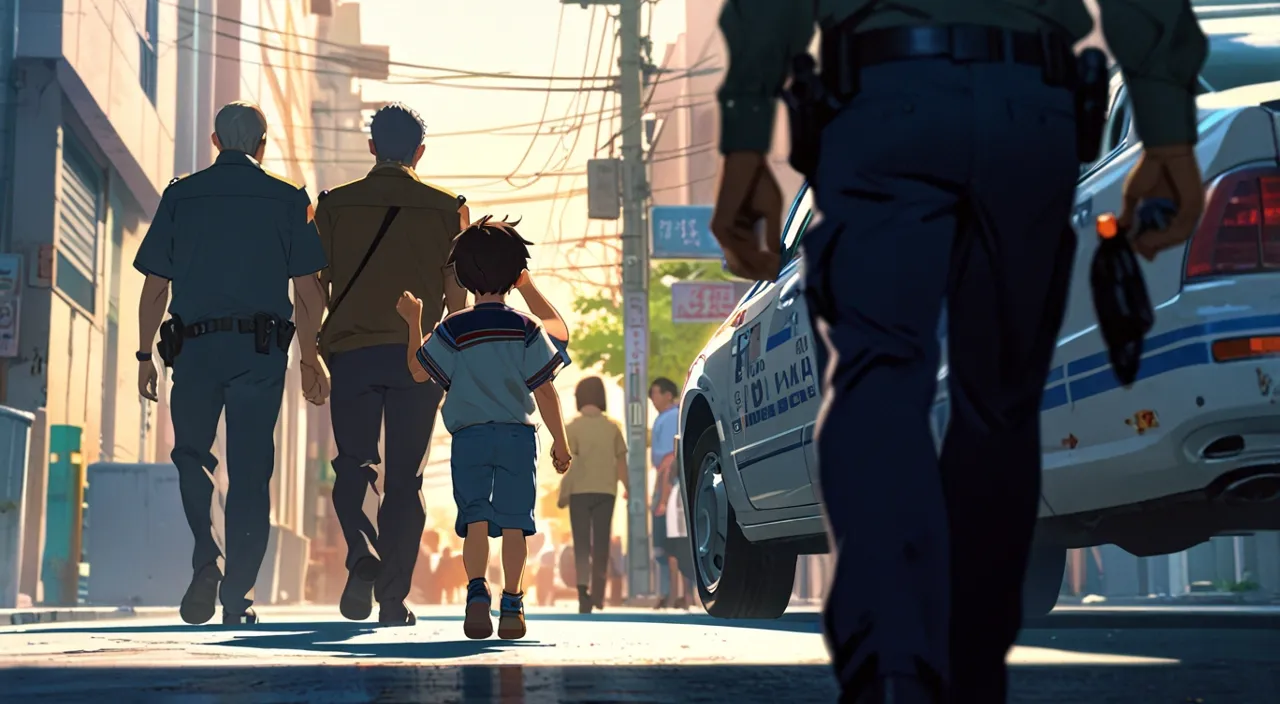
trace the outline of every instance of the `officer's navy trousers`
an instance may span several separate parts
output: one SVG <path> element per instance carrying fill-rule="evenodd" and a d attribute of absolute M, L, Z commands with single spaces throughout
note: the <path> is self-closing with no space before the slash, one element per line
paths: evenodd
<path fill-rule="evenodd" d="M 391 344 L 366 347 L 333 354 L 330 366 L 332 389 L 330 403 L 332 426 L 339 455 L 332 461 L 336 477 L 333 492 L 334 507 L 348 548 L 346 565 L 350 570 L 361 557 L 379 556 L 382 565 L 375 586 L 375 598 L 380 604 L 399 607 L 409 594 L 425 520 L 422 486 L 422 472 L 443 390 L 433 382 L 415 383 L 408 369 L 406 345 Z M 366 499 L 377 487 L 380 436 L 384 436 L 386 462 L 376 528 L 364 509 Z"/>
<path fill-rule="evenodd" d="M 956 702 L 1002 703 L 1006 696 L 1005 657 L 1021 625 L 1021 589 L 1040 496 L 1040 402 L 1063 312 L 1076 246 L 1068 221 L 1078 172 L 1072 93 L 1043 83 L 1041 69 L 1010 64 L 956 64 L 946 60 L 914 60 L 877 65 L 863 70 L 860 91 L 826 129 L 814 189 L 821 220 L 803 239 L 808 304 L 827 349 L 825 393 L 817 434 L 822 497 L 838 562 L 825 610 L 826 637 L 843 687 L 854 691 L 875 675 L 908 674 L 937 683 Z M 952 409 L 941 457 L 932 439 L 929 420 L 940 371 L 939 321 L 945 305 L 949 323 L 947 376 Z"/>
<path fill-rule="evenodd" d="M 228 485 L 224 508 L 224 576 L 220 590 L 221 605 L 230 613 L 242 613 L 252 602 L 246 598 L 255 583 L 268 544 L 270 525 L 270 483 L 275 463 L 275 430 L 282 400 L 288 355 L 272 343 L 268 355 L 255 352 L 253 335 L 234 332 L 218 332 L 187 340 L 174 365 L 170 403 L 175 443 L 171 457 L 178 470 L 184 511 L 195 539 L 192 567 L 198 570 L 223 556 L 212 533 L 211 509 L 214 490 L 212 475 L 218 463 L 212 452 L 220 418 L 225 410 L 227 479 Z"/>

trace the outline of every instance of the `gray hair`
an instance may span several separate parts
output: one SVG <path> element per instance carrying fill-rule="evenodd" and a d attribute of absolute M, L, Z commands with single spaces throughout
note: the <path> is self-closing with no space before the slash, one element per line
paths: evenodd
<path fill-rule="evenodd" d="M 235 101 L 226 105 L 219 110 L 215 118 L 215 131 L 222 149 L 242 152 L 253 155 L 266 138 L 267 124 L 265 115 L 257 105 L 242 101 Z"/>
<path fill-rule="evenodd" d="M 371 119 L 370 131 L 378 161 L 389 161 L 407 164 L 411 161 L 418 147 L 422 145 L 426 130 L 425 125 L 417 112 L 402 103 L 391 103 L 378 110 Z"/>

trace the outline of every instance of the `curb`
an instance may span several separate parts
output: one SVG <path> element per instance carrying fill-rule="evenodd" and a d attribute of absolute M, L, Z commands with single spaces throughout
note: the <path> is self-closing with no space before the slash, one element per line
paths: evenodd
<path fill-rule="evenodd" d="M 125 619 L 143 617 L 162 617 L 177 613 L 177 608 L 157 607 L 146 607 L 142 608 L 126 607 L 113 608 L 105 607 L 54 607 L 50 608 L 15 609 L 0 609 L 0 626 L 17 626 L 61 622 L 70 622 Z"/>

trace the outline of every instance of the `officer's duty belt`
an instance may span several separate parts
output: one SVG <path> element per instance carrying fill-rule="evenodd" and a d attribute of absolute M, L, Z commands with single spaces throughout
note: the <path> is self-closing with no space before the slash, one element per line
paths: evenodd
<path fill-rule="evenodd" d="M 1076 63 L 1071 44 L 1064 35 L 1049 32 L 1041 33 L 1021 32 L 976 25 L 952 25 L 948 26 L 905 26 L 857 32 L 855 28 L 842 28 L 837 31 L 856 32 L 844 42 L 851 56 L 841 63 L 860 68 L 888 62 L 917 59 L 947 59 L 959 63 L 1016 63 L 1044 69 L 1045 81 L 1051 85 L 1067 85 L 1074 79 Z"/>
<path fill-rule="evenodd" d="M 202 321 L 183 327 L 183 338 L 193 338 L 216 332 L 229 332 L 235 330 L 241 333 L 248 334 L 256 332 L 255 321 L 251 318 L 228 317 Z"/>

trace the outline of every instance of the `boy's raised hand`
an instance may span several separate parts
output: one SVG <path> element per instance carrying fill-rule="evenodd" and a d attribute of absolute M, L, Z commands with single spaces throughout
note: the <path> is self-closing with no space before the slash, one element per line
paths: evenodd
<path fill-rule="evenodd" d="M 409 323 L 415 320 L 421 320 L 423 305 L 422 301 L 409 292 L 404 291 L 396 304 L 396 310 L 402 319 Z"/>

